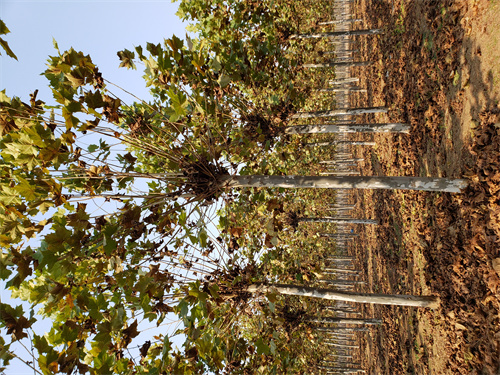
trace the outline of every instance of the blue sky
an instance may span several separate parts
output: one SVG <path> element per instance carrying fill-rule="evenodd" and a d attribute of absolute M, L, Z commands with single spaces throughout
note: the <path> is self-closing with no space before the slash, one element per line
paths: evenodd
<path fill-rule="evenodd" d="M 119 62 L 116 52 L 125 48 L 131 50 L 138 45 L 144 45 L 148 42 L 157 43 L 174 34 L 183 39 L 185 35 L 185 25 L 175 15 L 177 4 L 167 0 L 146 1 L 106 0 L 58 0 L 54 1 L 0 0 L 0 18 L 5 22 L 11 33 L 3 37 L 17 56 L 19 61 L 7 57 L 3 50 L 0 59 L 0 90 L 6 89 L 7 96 L 18 96 L 28 102 L 29 96 L 35 89 L 39 90 L 38 99 L 53 103 L 46 79 L 40 75 L 45 69 L 47 57 L 56 53 L 51 40 L 56 39 L 61 52 L 72 47 L 89 55 L 102 73 L 103 77 L 146 100 L 150 97 L 142 77 L 142 72 L 118 68 Z M 33 370 L 13 361 L 11 367 L 4 373 L 8 375 L 33 374 Z M 1 285 L 2 302 L 9 302 L 9 295 Z"/>
<path fill-rule="evenodd" d="M 7 96 L 17 95 L 24 99 L 29 99 L 29 93 L 36 89 L 40 90 L 39 95 L 41 99 L 51 96 L 46 84 L 46 79 L 39 74 L 44 71 L 47 57 L 55 54 L 52 42 L 53 37 L 62 51 L 71 47 L 90 55 L 99 68 L 105 78 L 137 94 L 142 98 L 147 98 L 147 91 L 141 77 L 143 72 L 118 68 L 119 62 L 116 52 L 125 48 L 132 50 L 134 46 L 144 45 L 148 42 L 158 43 L 165 37 L 171 37 L 173 33 L 182 39 L 185 35 L 185 25 L 176 17 L 177 4 L 167 0 L 146 1 L 106 0 L 64 0 L 54 1 L 0 0 L 0 16 L 12 32 L 4 37 L 20 61 L 8 58 L 3 52 L 0 58 L 0 87 L 7 90 Z"/>

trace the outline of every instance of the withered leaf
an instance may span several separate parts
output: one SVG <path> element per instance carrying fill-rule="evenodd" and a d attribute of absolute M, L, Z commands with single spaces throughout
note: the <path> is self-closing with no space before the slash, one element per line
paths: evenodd
<path fill-rule="evenodd" d="M 139 333 L 137 330 L 138 325 L 137 318 L 131 325 L 125 329 L 124 329 L 122 333 L 123 333 L 122 347 L 125 348 L 131 343 L 132 339 L 139 335 Z"/>
<path fill-rule="evenodd" d="M 151 345 L 151 341 L 148 340 L 141 346 L 140 351 L 141 358 L 145 358 L 149 349 Z"/>

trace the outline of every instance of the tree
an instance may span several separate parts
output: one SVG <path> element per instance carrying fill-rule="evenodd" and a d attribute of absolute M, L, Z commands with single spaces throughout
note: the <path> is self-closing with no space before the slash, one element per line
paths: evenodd
<path fill-rule="evenodd" d="M 171 94 L 172 106 L 164 111 L 177 121 L 171 121 L 153 105 L 138 103 L 132 107 L 120 107 L 120 100 L 109 95 L 97 69 L 88 56 L 72 50 L 51 58 L 47 73 L 61 110 L 61 120 L 47 112 L 34 92 L 30 105 L 2 95 L 1 183 L 2 245 L 2 278 L 7 280 L 15 295 L 34 304 L 43 303 L 42 314 L 55 322 L 48 336 L 34 336 L 38 365 L 43 372 L 94 371 L 103 373 L 153 369 L 177 373 L 202 372 L 204 367 L 201 356 L 210 368 L 221 368 L 237 343 L 221 344 L 210 339 L 196 348 L 187 341 L 183 353 L 173 350 L 168 334 L 158 339 L 157 343 L 141 345 L 141 363 L 135 363 L 125 351 L 139 331 L 135 310 L 142 311 L 146 319 L 162 323 L 168 313 L 186 314 L 184 300 L 193 298 L 197 306 L 190 310 L 195 316 L 203 305 L 203 294 L 195 294 L 186 286 L 201 275 L 227 277 L 231 269 L 239 269 L 211 257 L 218 245 L 209 238 L 204 221 L 204 207 L 195 202 L 208 203 L 221 194 L 205 177 L 224 169 L 207 159 L 213 156 L 203 149 L 208 143 L 195 143 L 196 129 L 183 130 L 184 108 L 199 119 L 204 114 L 192 102 L 184 104 L 182 93 Z M 24 331 L 32 326 L 34 319 L 27 319 L 23 310 L 2 305 L 2 324 L 17 342 L 28 336 Z M 89 132 L 104 134 L 121 141 L 137 154 L 119 154 L 112 160 L 110 146 L 103 139 L 83 150 L 78 145 L 78 138 Z M 112 215 L 92 217 L 83 199 L 99 197 L 123 203 L 121 209 Z M 122 193 L 132 188 L 135 179 L 149 179 L 149 191 L 144 194 Z M 223 322 L 229 307 L 223 300 L 216 302 Z M 201 336 L 194 331 L 190 339 L 217 337 L 207 328 Z M 11 343 L 1 343 L 6 362 L 14 354 L 9 350 Z M 42 243 L 36 247 L 25 245 L 37 232 Z M 78 113 L 95 116 L 93 120 L 79 120 Z M 244 359 L 248 344 L 238 341 Z M 39 214 L 50 213 L 49 219 L 38 221 Z M 186 135 L 183 144 L 174 140 L 182 134 Z M 163 166 L 169 173 L 154 173 Z M 110 123 L 107 128 L 100 121 Z M 148 142 L 149 137 L 159 143 Z M 198 225 L 191 223 L 196 217 Z"/>
<path fill-rule="evenodd" d="M 337 124 L 329 124 L 307 125 L 290 126 L 285 128 L 285 133 L 290 134 L 314 134 L 337 133 L 409 133 L 410 129 L 409 125 L 401 123 L 382 123 L 360 124 L 344 124 L 341 123 Z"/>
<path fill-rule="evenodd" d="M 216 200 L 237 201 L 241 188 L 283 188 L 408 187 L 426 190 L 447 189 L 458 191 L 466 182 L 423 178 L 338 178 L 254 175 L 250 160 L 257 163 L 274 150 L 263 131 L 272 121 L 283 122 L 291 112 L 289 100 L 295 103 L 294 87 L 287 88 L 274 104 L 282 109 L 282 116 L 265 117 L 252 100 L 257 94 L 251 90 L 270 78 L 275 70 L 265 71 L 265 67 L 276 67 L 283 79 L 295 74 L 296 62 L 281 60 L 277 46 L 269 58 L 264 49 L 273 47 L 273 38 L 266 39 L 252 26 L 247 44 L 238 42 L 236 33 L 217 49 L 206 48 L 204 40 L 167 39 L 163 45 L 147 44 L 148 57 L 139 46 L 135 51 L 146 68 L 146 79 L 155 98 L 150 104 L 139 100 L 128 107 L 107 90 L 106 82 L 89 56 L 71 49 L 51 57 L 45 74 L 59 106 L 47 109 L 34 92 L 29 104 L 2 94 L 0 118 L 0 204 L 2 256 L 0 274 L 16 296 L 42 308 L 41 314 L 54 321 L 50 333 L 32 337 L 41 372 L 150 373 L 199 373 L 226 367 L 241 370 L 262 362 L 284 373 L 293 359 L 286 353 L 286 341 L 274 335 L 271 341 L 258 340 L 251 330 L 262 315 L 276 327 L 281 323 L 273 314 L 274 291 L 259 284 L 282 275 L 265 273 L 276 266 L 262 265 L 252 256 L 262 251 L 262 242 L 269 248 L 277 248 L 276 202 L 267 202 L 273 236 L 240 247 L 241 229 L 221 219 L 221 236 L 209 234 Z M 186 340 L 181 350 L 173 348 L 170 333 L 140 344 L 138 362 L 127 351 L 140 330 L 141 318 L 161 325 L 172 312 L 183 320 Z M 2 305 L 0 320 L 15 342 L 25 338 L 34 320 L 20 308 Z M 263 23 L 274 36 L 270 22 L 276 14 L 257 3 L 231 2 L 248 8 L 238 22 L 244 23 L 246 17 L 267 17 Z M 85 200 L 98 198 L 120 204 L 116 212 L 95 216 Z M 125 50 L 118 53 L 123 67 L 134 66 L 135 53 Z M 207 3 L 220 6 L 219 17 L 235 21 L 223 1 Z M 216 25 L 206 26 L 206 43 L 216 45 Z M 103 137 L 84 148 L 79 139 L 91 133 Z M 11 357 L 10 343 L 1 342 L 2 360 Z M 250 293 L 256 286 L 267 293 L 268 302 Z M 110 140 L 128 148 L 126 152 L 113 153 Z M 146 180 L 148 186 L 138 193 L 138 179 Z M 236 61 L 244 74 L 233 73 L 231 67 Z M 255 138 L 249 136 L 248 127 L 259 130 Z M 290 273 L 300 274 L 304 268 L 299 264 Z M 275 249 L 266 255 L 277 257 L 281 249 Z M 192 2 L 194 9 L 206 2 Z M 290 287 L 275 285 L 281 292 Z M 40 243 L 29 243 L 35 235 Z M 262 62 L 263 69 L 254 68 Z"/>
<path fill-rule="evenodd" d="M 363 176 L 357 177 L 330 176 L 232 176 L 225 175 L 220 178 L 224 186 L 231 187 L 271 187 L 294 188 L 314 188 L 337 189 L 395 189 L 450 192 L 459 193 L 468 186 L 468 181 L 461 179 L 431 178 L 429 177 L 367 177 Z"/>
<path fill-rule="evenodd" d="M 276 291 L 280 293 L 291 295 L 302 296 L 341 301 L 390 305 L 422 307 L 428 307 L 433 309 L 438 307 L 440 302 L 438 297 L 428 296 L 374 295 L 370 294 L 342 292 L 331 289 L 324 289 L 292 285 L 272 284 L 268 286 L 264 285 L 252 285 L 245 289 L 249 292 L 264 292 Z"/>

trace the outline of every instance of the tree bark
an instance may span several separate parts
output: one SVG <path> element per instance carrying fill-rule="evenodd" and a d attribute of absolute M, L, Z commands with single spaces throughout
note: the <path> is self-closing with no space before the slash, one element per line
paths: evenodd
<path fill-rule="evenodd" d="M 317 63 L 315 64 L 313 63 L 301 65 L 305 68 L 315 68 L 336 67 L 350 67 L 367 66 L 371 64 L 373 62 L 367 61 L 360 61 L 356 62 L 339 62 Z"/>
<path fill-rule="evenodd" d="M 377 189 L 434 191 L 459 193 L 468 186 L 467 180 L 461 179 L 436 178 L 426 177 L 378 177 L 356 176 L 352 177 L 336 176 L 279 176 L 253 175 L 231 176 L 227 175 L 221 177 L 219 182 L 222 188 L 226 187 L 230 188 L 243 187 L 274 188 L 278 187 L 287 188 L 317 188 L 340 189 Z"/>
<path fill-rule="evenodd" d="M 335 24 L 333 25 L 344 24 L 349 24 L 362 21 L 362 19 L 348 19 L 344 20 L 335 20 L 323 22 L 319 22 L 318 25 L 330 25 Z"/>
<path fill-rule="evenodd" d="M 342 88 L 326 88 L 320 89 L 317 91 L 322 92 L 362 92 L 366 93 L 367 91 L 367 89 L 358 88 L 354 87 L 344 87 Z"/>
<path fill-rule="evenodd" d="M 343 219 L 331 217 L 325 217 L 321 218 L 300 218 L 299 221 L 302 222 L 312 222 L 316 223 L 319 222 L 326 223 L 349 224 L 372 224 L 377 225 L 380 223 L 376 220 L 366 219 Z"/>
<path fill-rule="evenodd" d="M 378 325 L 382 324 L 382 320 L 378 319 L 367 319 L 345 318 L 321 318 L 319 319 L 312 319 L 308 320 L 309 322 L 320 323 L 344 324 L 363 325 Z"/>
<path fill-rule="evenodd" d="M 350 108 L 329 110 L 309 112 L 301 112 L 296 114 L 291 117 L 297 119 L 315 118 L 328 117 L 342 116 L 349 115 L 355 115 L 375 113 L 385 113 L 389 110 L 385 107 L 370 107 L 366 108 Z"/>
<path fill-rule="evenodd" d="M 327 332 L 329 334 L 334 334 L 340 332 L 338 331 L 345 332 L 365 332 L 369 330 L 367 327 L 357 327 L 353 328 L 349 327 L 315 327 L 314 329 L 317 331 L 323 332 Z"/>
<path fill-rule="evenodd" d="M 359 78 L 355 77 L 350 77 L 346 78 L 333 80 L 331 80 L 328 82 L 332 85 L 339 85 L 349 83 L 359 82 Z"/>
<path fill-rule="evenodd" d="M 383 295 L 359 293 L 355 293 L 343 292 L 330 289 L 315 288 L 311 287 L 279 284 L 263 285 L 254 284 L 247 287 L 246 291 L 252 293 L 260 292 L 263 293 L 276 291 L 282 294 L 318 298 L 322 299 L 362 303 L 402 306 L 427 307 L 434 309 L 438 307 L 440 302 L 438 297 L 430 296 L 394 295 Z"/>
<path fill-rule="evenodd" d="M 381 29 L 366 29 L 364 30 L 346 31 L 330 32 L 310 34 L 295 34 L 290 37 L 293 38 L 304 39 L 325 38 L 331 38 L 343 36 L 352 36 L 369 35 L 373 35 L 381 33 Z"/>
<path fill-rule="evenodd" d="M 326 146 L 341 145 L 345 144 L 346 145 L 358 145 L 375 146 L 377 142 L 359 141 L 333 141 L 329 142 L 324 142 L 308 143 L 305 145 L 310 147 L 319 146 Z"/>
<path fill-rule="evenodd" d="M 344 374 L 351 374 L 360 373 L 358 372 L 366 373 L 366 371 L 360 368 L 353 368 L 343 367 L 323 366 L 318 366 L 318 368 L 324 370 L 340 372 Z"/>

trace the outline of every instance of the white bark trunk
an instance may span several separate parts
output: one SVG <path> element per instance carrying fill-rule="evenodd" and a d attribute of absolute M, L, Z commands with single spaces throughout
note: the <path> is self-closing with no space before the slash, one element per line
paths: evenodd
<path fill-rule="evenodd" d="M 330 25 L 335 24 L 333 25 L 344 24 L 349 24 L 362 21 L 362 19 L 347 19 L 343 20 L 336 20 L 323 22 L 319 22 L 318 25 Z"/>
<path fill-rule="evenodd" d="M 359 82 L 359 78 L 355 77 L 350 77 L 346 78 L 333 80 L 331 80 L 328 82 L 332 85 L 339 85 L 348 83 L 352 83 Z"/>
<path fill-rule="evenodd" d="M 336 124 L 314 125 L 306 125 L 290 126 L 285 128 L 285 134 L 317 134 L 340 133 L 404 133 L 408 134 L 410 131 L 410 127 L 408 124 L 396 123 L 382 123 L 378 124 Z"/>
<path fill-rule="evenodd" d="M 364 161 L 364 158 L 340 158 L 333 160 L 328 160 L 318 162 L 321 164 L 335 164 L 342 163 L 355 162 L 359 162 Z"/>
<path fill-rule="evenodd" d="M 274 188 L 278 187 L 287 188 L 317 188 L 340 189 L 369 189 L 410 190 L 433 191 L 459 193 L 468 186 L 468 181 L 461 179 L 435 178 L 427 177 L 377 177 L 357 176 L 353 177 L 335 176 L 287 176 L 243 175 L 241 176 L 223 176 L 220 181 L 222 187 L 234 188 L 241 187 Z"/>
<path fill-rule="evenodd" d="M 302 222 L 315 222 L 315 223 L 319 222 L 326 223 L 349 224 L 372 224 L 377 225 L 380 223 L 376 220 L 366 219 L 345 219 L 330 217 L 325 217 L 321 218 L 300 218 L 299 221 Z"/>
<path fill-rule="evenodd" d="M 342 324 L 363 325 L 378 325 L 382 324 L 382 320 L 378 319 L 367 319 L 345 318 L 333 318 L 327 317 L 329 318 L 311 319 L 307 322 L 322 323 Z"/>
<path fill-rule="evenodd" d="M 321 33 L 307 34 L 295 34 L 290 37 L 293 38 L 304 39 L 325 38 L 331 38 L 345 36 L 352 36 L 369 35 L 373 35 L 381 33 L 381 29 L 367 29 L 365 30 L 346 31 L 330 32 Z"/>
<path fill-rule="evenodd" d="M 396 295 L 384 295 L 357 293 L 342 292 L 330 289 L 315 288 L 303 286 L 285 285 L 281 284 L 259 285 L 254 284 L 247 287 L 247 291 L 251 293 L 259 292 L 263 293 L 276 291 L 282 294 L 318 298 L 330 300 L 387 305 L 406 306 L 438 308 L 440 302 L 438 297 L 428 296 Z"/>
<path fill-rule="evenodd" d="M 359 348 L 359 345 L 351 345 L 339 343 L 325 342 L 325 345 L 330 346 L 342 348 L 355 349 Z"/>
<path fill-rule="evenodd" d="M 309 147 L 320 146 L 325 146 L 344 145 L 351 145 L 355 146 L 358 145 L 375 146 L 377 142 L 357 141 L 332 141 L 330 142 L 322 142 L 312 143 L 308 143 L 305 145 Z"/>
<path fill-rule="evenodd" d="M 366 108 L 349 108 L 329 110 L 309 112 L 304 112 L 298 113 L 292 116 L 292 118 L 297 119 L 319 118 L 326 117 L 330 117 L 352 115 L 357 115 L 375 113 L 385 113 L 389 110 L 385 107 L 370 107 Z"/>
<path fill-rule="evenodd" d="M 334 371 L 338 373 L 349 374 L 355 374 L 360 372 L 362 373 L 366 373 L 366 371 L 360 368 L 353 368 L 343 367 L 323 366 L 318 366 L 319 369 L 330 371 Z"/>
<path fill-rule="evenodd" d="M 317 91 L 322 92 L 361 92 L 365 93 L 368 91 L 365 89 L 353 87 L 345 87 L 343 88 L 326 88 L 320 89 Z"/>
<path fill-rule="evenodd" d="M 326 332 L 330 335 L 340 331 L 343 332 L 365 332 L 369 330 L 367 327 L 345 328 L 347 327 L 315 327 L 314 329 L 317 331 Z"/>
<path fill-rule="evenodd" d="M 317 63 L 315 64 L 313 63 L 301 65 L 305 68 L 315 68 L 336 67 L 348 67 L 367 66 L 369 65 L 373 62 L 367 61 L 362 61 L 358 62 L 337 62 Z"/>

